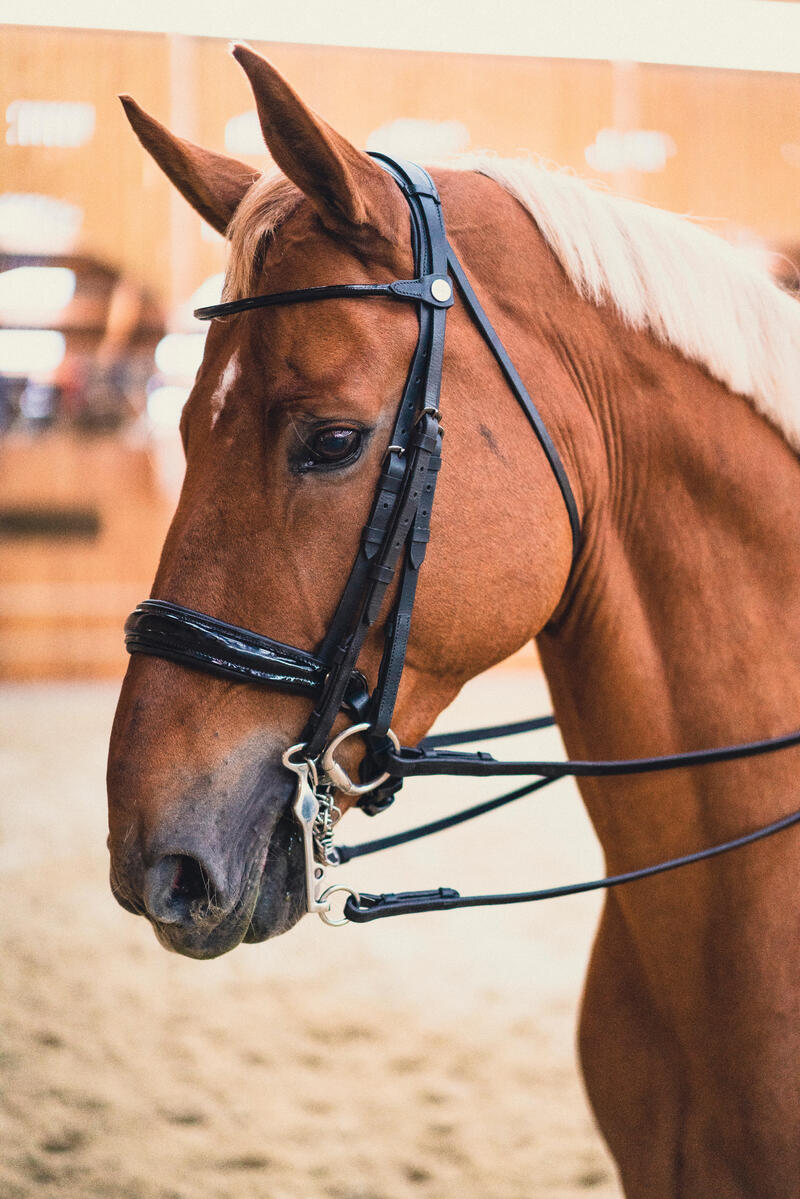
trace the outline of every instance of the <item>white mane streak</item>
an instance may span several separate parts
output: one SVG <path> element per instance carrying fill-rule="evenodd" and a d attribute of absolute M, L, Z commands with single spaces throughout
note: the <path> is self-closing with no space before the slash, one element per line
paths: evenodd
<path fill-rule="evenodd" d="M 674 214 L 598 190 L 570 174 L 548 169 L 526 159 L 511 160 L 482 155 L 459 157 L 451 166 L 480 173 L 496 181 L 530 212 L 545 239 L 579 293 L 597 304 L 612 303 L 629 326 L 649 329 L 656 338 L 702 366 L 733 391 L 749 397 L 757 409 L 780 430 L 795 449 L 800 450 L 800 303 L 782 291 L 753 259 L 715 235 Z"/>

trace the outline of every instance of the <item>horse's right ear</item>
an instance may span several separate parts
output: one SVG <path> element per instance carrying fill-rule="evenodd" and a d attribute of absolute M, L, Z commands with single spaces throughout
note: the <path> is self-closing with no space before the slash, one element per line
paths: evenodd
<path fill-rule="evenodd" d="M 147 113 L 129 96 L 123 94 L 120 98 L 129 121 L 142 145 L 187 200 L 209 224 L 224 234 L 244 194 L 259 175 L 258 171 L 235 159 L 204 149 L 174 135 Z"/>

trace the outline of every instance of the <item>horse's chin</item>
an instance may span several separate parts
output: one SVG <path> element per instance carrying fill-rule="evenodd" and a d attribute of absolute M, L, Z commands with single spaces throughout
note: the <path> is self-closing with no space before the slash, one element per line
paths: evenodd
<path fill-rule="evenodd" d="M 218 957 L 242 944 L 264 941 L 290 930 L 300 919 L 306 911 L 303 849 L 296 821 L 292 813 L 288 811 L 280 817 L 267 847 L 255 856 L 240 898 L 235 907 L 221 922 L 212 926 L 204 926 L 202 918 L 190 924 L 163 924 L 153 921 L 153 926 L 160 943 L 171 951 L 196 959 L 208 959 Z"/>

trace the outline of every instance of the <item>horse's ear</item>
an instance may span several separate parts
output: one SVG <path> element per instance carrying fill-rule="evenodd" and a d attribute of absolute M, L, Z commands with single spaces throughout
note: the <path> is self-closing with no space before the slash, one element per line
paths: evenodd
<path fill-rule="evenodd" d="M 314 206 L 324 224 L 337 232 L 352 235 L 372 231 L 392 243 L 402 235 L 402 228 L 396 224 L 399 192 L 386 173 L 365 154 L 358 150 L 309 109 L 271 64 L 245 44 L 234 44 L 232 53 L 246 73 L 252 86 L 264 139 L 272 157 L 287 177 L 295 183 Z"/>
<path fill-rule="evenodd" d="M 123 94 L 120 98 L 130 123 L 143 146 L 187 200 L 209 224 L 224 234 L 244 194 L 260 173 L 235 159 L 206 150 L 174 135 L 147 113 L 129 96 Z"/>

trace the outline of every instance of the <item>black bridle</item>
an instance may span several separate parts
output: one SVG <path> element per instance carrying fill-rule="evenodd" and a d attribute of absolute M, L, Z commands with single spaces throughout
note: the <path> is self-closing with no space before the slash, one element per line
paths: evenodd
<path fill-rule="evenodd" d="M 439 410 L 446 316 L 454 301 L 452 280 L 536 435 L 559 486 L 569 516 L 574 561 L 581 543 L 578 508 L 561 458 L 537 410 L 447 240 L 438 192 L 429 174 L 419 166 L 377 154 L 372 155 L 397 183 L 409 206 L 415 278 L 384 283 L 331 285 L 248 297 L 198 309 L 194 315 L 204 321 L 268 307 L 341 299 L 392 299 L 416 304 L 419 324 L 418 338 L 367 522 L 362 531 L 358 553 L 326 635 L 314 654 L 173 603 L 150 598 L 139 605 L 125 624 L 127 651 L 154 655 L 230 679 L 287 690 L 309 697 L 315 703 L 299 744 L 288 749 L 282 761 L 298 778 L 294 810 L 305 836 L 307 908 L 331 922 L 329 896 L 335 891 L 348 891 L 345 919 L 362 922 L 405 912 L 524 902 L 617 885 L 722 853 L 800 822 L 800 811 L 735 840 L 627 874 L 546 890 L 505 895 L 463 897 L 451 889 L 373 896 L 336 886 L 317 896 L 322 864 L 335 864 L 445 829 L 520 798 L 564 776 L 600 777 L 678 769 L 776 751 L 800 743 L 800 731 L 773 739 L 683 754 L 615 762 L 497 762 L 490 754 L 453 751 L 449 746 L 527 731 L 554 723 L 552 717 L 425 739 L 418 747 L 401 747 L 390 727 L 404 665 L 419 571 L 426 553 L 436 481 L 441 462 L 442 432 Z M 537 781 L 449 818 L 360 846 L 333 848 L 334 792 L 359 796 L 359 803 L 370 815 L 384 809 L 407 777 L 435 774 L 484 775 L 538 775 Z M 384 648 L 374 691 L 356 665 L 368 631 L 379 619 L 386 593 L 397 579 L 393 608 L 384 628 Z M 333 756 L 342 739 L 360 732 L 366 745 L 359 784 L 351 781 Z M 343 709 L 354 723 L 329 743 L 334 723 Z"/>

